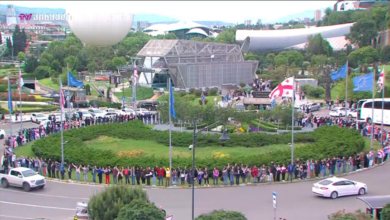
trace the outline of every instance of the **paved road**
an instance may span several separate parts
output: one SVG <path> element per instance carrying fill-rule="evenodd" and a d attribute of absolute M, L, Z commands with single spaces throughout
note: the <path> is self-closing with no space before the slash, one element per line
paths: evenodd
<path fill-rule="evenodd" d="M 342 209 L 349 211 L 354 211 L 358 209 L 365 209 L 365 205 L 354 196 L 342 198 L 336 200 L 326 199 L 314 196 L 311 192 L 312 181 L 298 183 L 266 185 L 251 187 L 245 187 L 196 189 L 196 196 L 195 211 L 196 215 L 209 212 L 215 209 L 237 210 L 243 212 L 249 220 L 267 219 L 273 219 L 272 196 L 273 191 L 277 193 L 278 201 L 277 219 L 283 217 L 289 220 L 327 220 L 327 215 Z M 104 187 L 70 184 L 49 181 L 44 190 L 38 190 L 26 193 L 16 188 L 0 189 L 0 219 L 9 220 L 43 217 L 57 220 L 70 219 L 75 212 L 75 204 L 80 201 L 87 201 L 90 196 L 104 188 Z M 150 199 L 158 205 L 162 205 L 169 214 L 173 214 L 175 219 L 186 220 L 191 219 L 191 189 L 146 189 Z M 390 163 L 383 166 L 349 176 L 350 179 L 367 183 L 369 190 L 369 196 L 390 194 L 390 188 L 385 184 L 390 178 Z"/>

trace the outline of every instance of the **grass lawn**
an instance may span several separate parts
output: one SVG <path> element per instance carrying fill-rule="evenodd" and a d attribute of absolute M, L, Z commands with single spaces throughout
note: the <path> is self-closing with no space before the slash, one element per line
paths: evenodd
<path fill-rule="evenodd" d="M 199 105 L 199 100 L 201 100 L 201 98 L 199 97 L 195 97 L 195 96 L 191 94 L 187 94 L 183 96 L 181 96 L 177 93 L 174 93 L 175 102 L 176 101 L 182 100 L 187 102 L 187 101 L 192 105 Z M 219 95 L 215 96 L 206 96 L 207 104 L 205 105 L 214 105 L 214 98 L 217 98 L 218 101 L 221 101 L 221 96 L 217 96 Z M 156 100 L 161 101 L 169 101 L 169 96 L 170 95 L 166 94 L 161 96 Z"/>
<path fill-rule="evenodd" d="M 11 75 L 15 73 L 18 73 L 18 68 L 13 67 L 13 68 L 4 69 L 0 69 L 0 77 L 8 76 L 7 75 L 8 71 L 10 74 Z"/>
<path fill-rule="evenodd" d="M 52 82 L 50 78 L 46 78 L 44 79 L 38 80 L 40 84 L 41 83 L 43 85 L 56 90 L 59 90 L 59 85 Z"/>
<path fill-rule="evenodd" d="M 152 88 L 142 87 L 137 87 L 137 98 L 136 96 L 137 101 L 140 100 L 144 100 L 149 99 L 154 96 L 154 93 Z M 125 88 L 125 89 L 124 93 L 125 97 L 130 98 L 130 101 L 133 95 L 132 92 L 132 88 Z M 113 94 L 120 99 L 123 97 L 123 92 L 117 92 Z"/>

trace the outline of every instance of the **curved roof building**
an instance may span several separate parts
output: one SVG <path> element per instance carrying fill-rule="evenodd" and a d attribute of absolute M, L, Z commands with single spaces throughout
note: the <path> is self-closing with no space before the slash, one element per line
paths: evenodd
<path fill-rule="evenodd" d="M 326 39 L 327 39 L 332 46 L 335 51 L 340 50 L 344 48 L 347 42 L 344 36 L 350 32 L 350 29 L 353 23 L 349 23 L 347 24 L 335 25 L 331 26 L 317 27 L 295 29 L 273 30 L 237 30 L 236 35 L 236 41 L 240 43 L 246 42 L 249 46 L 246 52 L 277 52 L 289 49 L 304 49 L 307 42 L 309 36 L 313 35 L 320 34 Z"/>
<path fill-rule="evenodd" d="M 143 30 L 146 33 L 153 36 L 162 35 L 170 33 L 174 33 L 179 39 L 185 39 L 190 38 L 194 36 L 201 36 L 206 37 L 213 36 L 212 28 L 209 27 L 195 22 L 189 21 L 180 21 L 176 23 L 166 24 L 155 24 L 148 27 Z"/>

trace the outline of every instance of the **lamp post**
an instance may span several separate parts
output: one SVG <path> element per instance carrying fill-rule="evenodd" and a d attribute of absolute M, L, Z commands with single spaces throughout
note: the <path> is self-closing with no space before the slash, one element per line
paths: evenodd
<path fill-rule="evenodd" d="M 194 205 L 195 201 L 195 186 L 194 188 L 195 183 L 194 179 L 195 173 L 195 153 L 197 137 L 198 134 L 207 129 L 209 128 L 207 127 L 203 128 L 198 131 L 196 131 L 196 126 L 197 120 L 198 119 L 194 118 L 193 125 L 194 129 L 193 134 L 193 142 L 192 149 L 193 153 L 192 162 L 192 174 L 191 178 L 192 184 L 192 218 L 190 219 L 194 220 L 195 218 L 194 209 L 195 209 Z M 221 141 L 227 141 L 231 139 L 228 137 L 226 128 L 224 123 L 224 128 L 222 136 L 218 139 Z M 218 122 L 211 125 L 219 124 L 219 122 Z M 190 149 L 191 151 L 191 147 L 190 145 Z"/>

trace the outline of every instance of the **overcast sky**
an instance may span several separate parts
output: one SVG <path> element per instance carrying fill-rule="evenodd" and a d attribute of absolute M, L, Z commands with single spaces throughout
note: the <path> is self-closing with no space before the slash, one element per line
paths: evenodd
<path fill-rule="evenodd" d="M 12 4 L 18 6 L 31 7 L 54 8 L 83 7 L 86 11 L 90 10 L 94 7 L 109 7 L 114 8 L 119 6 L 122 10 L 125 6 L 131 12 L 135 14 L 156 14 L 173 18 L 179 20 L 192 20 L 190 21 L 202 20 L 232 22 L 232 23 L 241 22 L 245 20 L 253 20 L 255 23 L 259 18 L 264 22 L 271 21 L 275 19 L 309 10 L 314 10 L 329 7 L 333 7 L 336 1 L 179 1 L 100 1 L 14 1 L 1 1 L 2 5 Z"/>

